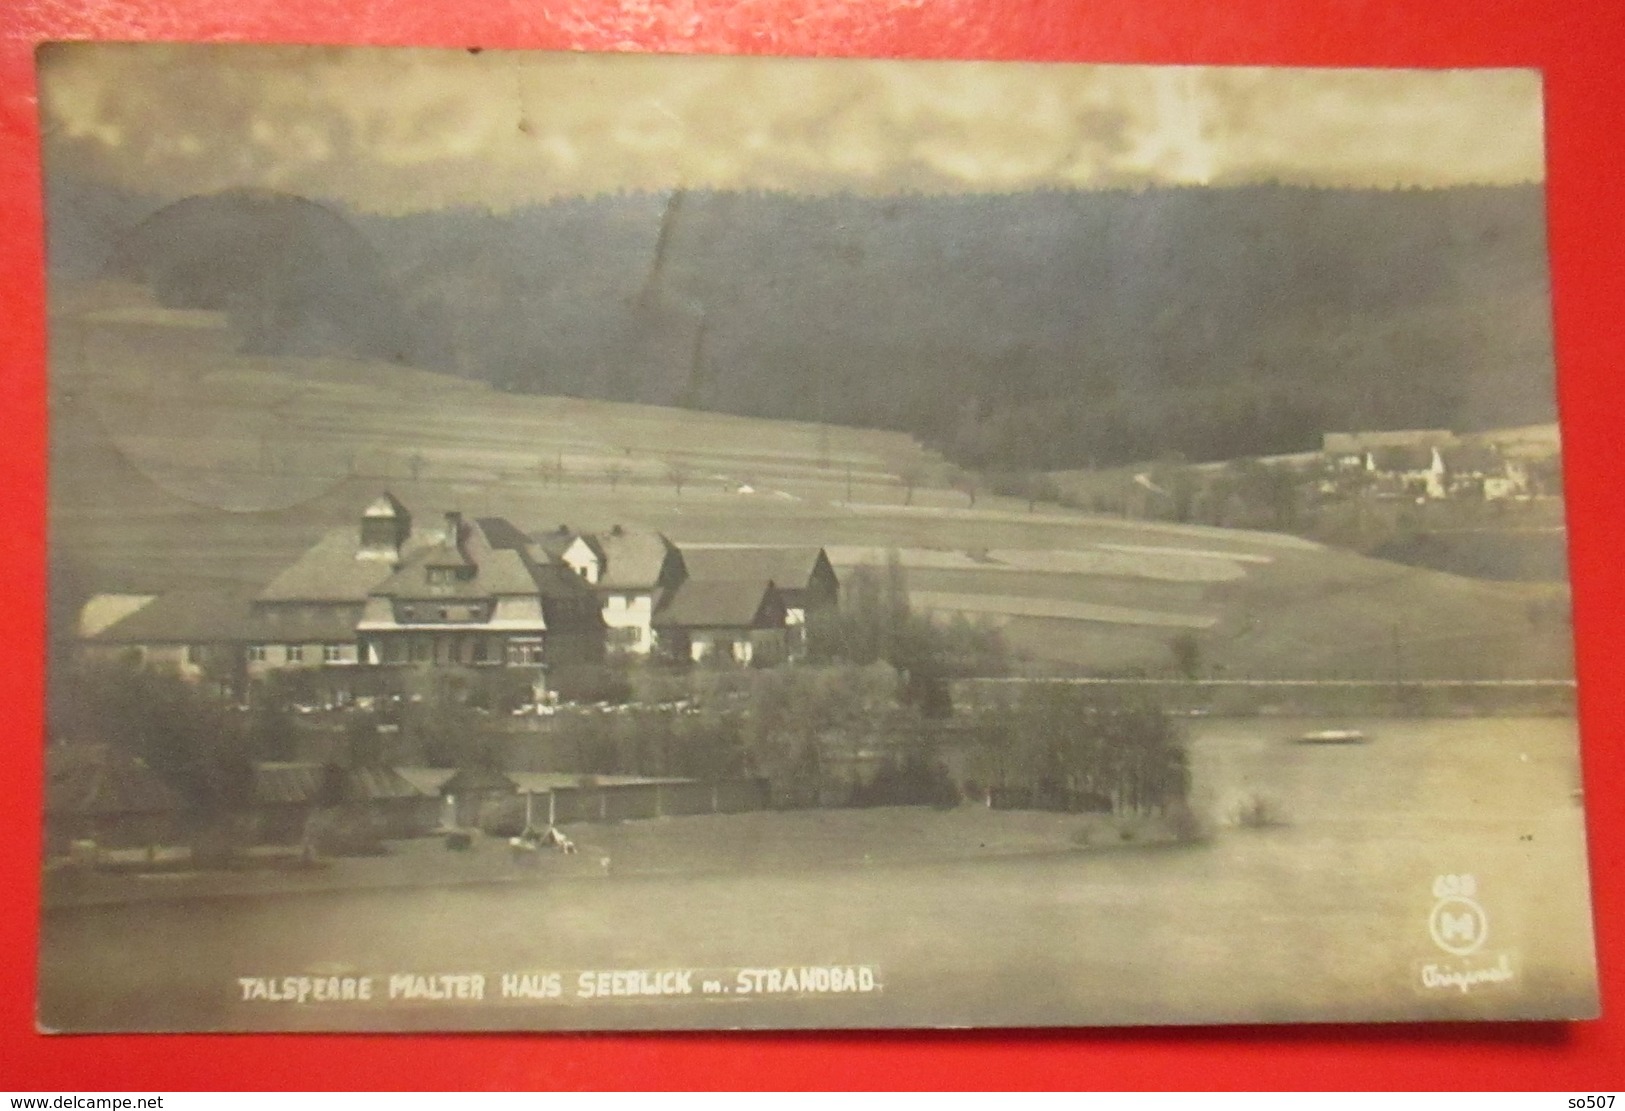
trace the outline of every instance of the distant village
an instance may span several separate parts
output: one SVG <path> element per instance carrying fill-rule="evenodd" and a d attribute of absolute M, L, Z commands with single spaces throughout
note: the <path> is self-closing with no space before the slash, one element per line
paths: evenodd
<path fill-rule="evenodd" d="M 1490 439 L 1461 438 L 1449 431 L 1436 429 L 1324 434 L 1323 441 L 1323 468 L 1315 488 L 1322 495 L 1348 494 L 1370 489 L 1379 496 L 1428 500 L 1507 501 L 1555 493 L 1561 479 L 1555 469 L 1556 445 L 1543 442 L 1505 443 Z"/>

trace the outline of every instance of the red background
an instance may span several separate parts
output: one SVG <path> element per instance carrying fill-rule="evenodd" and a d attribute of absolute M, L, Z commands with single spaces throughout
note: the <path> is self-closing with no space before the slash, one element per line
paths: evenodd
<path fill-rule="evenodd" d="M 1616 390 L 1625 357 L 1625 82 L 1625 7 L 1616 0 L 1319 0 L 722 0 L 477 0 L 282 0 L 0 0 L 0 429 L 0 564 L 6 600 L 0 611 L 0 718 L 6 743 L 0 882 L 0 1090 L 627 1087 L 1522 1088 L 1573 1090 L 1618 1088 L 1625 1073 L 1625 762 L 1620 743 L 1625 697 L 1616 645 L 1625 639 L 1625 570 L 1611 530 L 1625 480 L 1624 403 Z M 42 228 L 33 47 L 51 39 L 265 41 L 860 56 L 1364 66 L 1533 66 L 1545 71 L 1550 209 L 1560 396 L 1565 435 L 1588 813 L 1606 1018 L 1575 1024 L 803 1035 L 42 1037 L 33 1031 L 40 800 L 45 440 Z"/>

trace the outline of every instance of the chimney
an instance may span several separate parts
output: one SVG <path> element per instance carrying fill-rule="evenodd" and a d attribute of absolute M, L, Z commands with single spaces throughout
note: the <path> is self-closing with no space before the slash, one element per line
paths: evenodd
<path fill-rule="evenodd" d="M 445 512 L 446 532 L 446 542 L 461 550 L 463 536 L 462 527 L 462 514 L 458 511 L 453 510 Z"/>

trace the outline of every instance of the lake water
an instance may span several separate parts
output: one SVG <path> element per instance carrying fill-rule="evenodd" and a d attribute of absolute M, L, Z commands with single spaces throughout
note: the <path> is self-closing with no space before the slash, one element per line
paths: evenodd
<path fill-rule="evenodd" d="M 781 875 L 630 876 L 530 885 L 384 891 L 108 907 L 47 913 L 41 936 L 41 1024 L 68 1029 L 302 1029 L 568 1028 L 1189 1023 L 1579 1017 L 1594 1012 L 1596 993 L 1574 722 L 1545 718 L 1337 722 L 1365 730 L 1368 745 L 1295 745 L 1290 739 L 1324 721 L 1198 720 L 1191 731 L 1198 806 L 1222 822 L 1215 838 L 1194 846 L 1103 850 L 970 863 L 813 870 Z M 580 970 L 707 968 L 733 986 L 737 969 L 811 965 L 872 968 L 878 989 L 847 994 L 726 995 L 575 999 Z M 306 1003 L 243 1001 L 237 977 L 354 974 L 424 974 L 483 973 L 484 1002 Z M 501 972 L 564 972 L 556 1000 L 494 1000 Z M 1240 808 L 1260 798 L 1286 825 L 1247 829 L 1230 821 Z M 1435 894 L 1439 876 L 1472 876 L 1469 902 Z M 1488 978 L 1437 984 L 1449 972 Z"/>

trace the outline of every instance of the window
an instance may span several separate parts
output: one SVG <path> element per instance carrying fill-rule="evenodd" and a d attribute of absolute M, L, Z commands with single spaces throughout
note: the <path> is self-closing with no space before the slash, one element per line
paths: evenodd
<path fill-rule="evenodd" d="M 325 644 L 323 648 L 323 662 L 327 664 L 336 664 L 348 662 L 347 644 Z"/>
<path fill-rule="evenodd" d="M 540 638 L 515 638 L 508 643 L 508 662 L 510 666 L 540 666 L 543 662 L 543 646 Z"/>
<path fill-rule="evenodd" d="M 199 645 L 188 644 L 185 648 L 185 661 L 188 666 L 200 666 L 204 662 L 205 654 L 205 648 Z"/>
<path fill-rule="evenodd" d="M 286 648 L 286 660 L 290 663 L 298 663 L 303 662 L 304 656 L 304 649 L 302 645 L 288 645 Z"/>
<path fill-rule="evenodd" d="M 251 663 L 263 663 L 267 661 L 267 647 L 264 645 L 250 645 L 247 649 L 247 661 Z"/>

